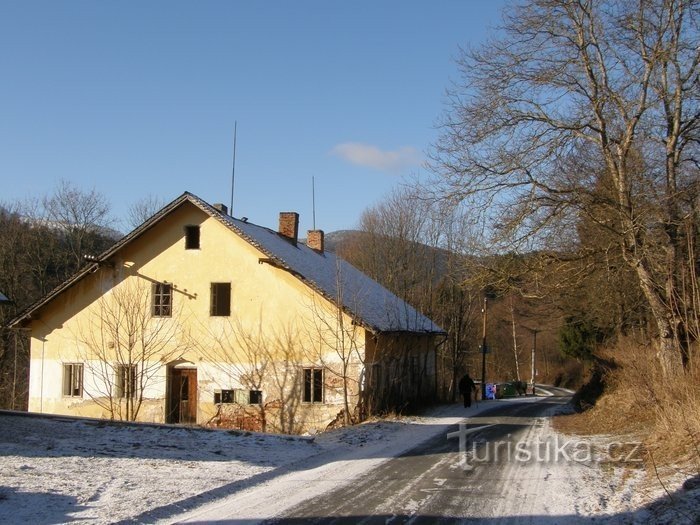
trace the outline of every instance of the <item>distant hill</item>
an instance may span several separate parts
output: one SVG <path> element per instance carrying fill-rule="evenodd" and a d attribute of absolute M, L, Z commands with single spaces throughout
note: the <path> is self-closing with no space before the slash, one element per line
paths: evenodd
<path fill-rule="evenodd" d="M 352 239 L 359 235 L 363 235 L 363 232 L 356 230 L 340 230 L 336 231 L 330 232 L 324 234 L 325 250 L 335 253 L 343 244 L 348 242 Z M 298 242 L 305 244 L 308 240 L 305 238 L 300 238 Z"/>
<path fill-rule="evenodd" d="M 55 232 L 65 232 L 71 229 L 71 225 L 67 223 L 23 215 L 12 214 L 16 216 L 20 221 L 31 228 L 42 227 Z M 105 226 L 95 225 L 90 228 L 91 232 L 110 241 L 115 242 L 124 236 L 122 232 L 109 226 Z M 9 212 L 0 206 L 0 214 L 10 214 Z"/>
<path fill-rule="evenodd" d="M 357 250 L 362 251 L 362 245 L 376 246 L 377 239 L 366 238 L 371 234 L 358 230 L 339 230 L 325 234 L 325 247 L 327 251 L 337 253 L 351 263 L 356 265 L 360 262 L 356 260 Z M 449 254 L 446 250 L 415 242 L 411 243 L 412 247 L 407 253 L 405 247 L 398 251 L 411 258 L 415 264 L 419 258 L 423 260 L 426 265 L 426 275 L 431 275 L 433 279 L 439 280 L 446 273 Z M 394 252 L 390 246 L 395 240 L 386 237 L 387 249 L 396 257 L 399 252 Z M 386 252 L 385 256 L 389 256 L 389 265 L 399 262 Z M 396 272 L 387 270 L 386 275 Z M 389 283 L 381 283 L 389 287 Z M 361 262 L 359 267 L 365 271 L 362 267 Z M 380 271 L 380 275 L 384 273 Z"/>
<path fill-rule="evenodd" d="M 339 247 L 353 238 L 359 235 L 363 235 L 363 232 L 356 230 L 339 230 L 325 234 L 325 246 L 326 250 L 333 252 L 337 251 Z"/>

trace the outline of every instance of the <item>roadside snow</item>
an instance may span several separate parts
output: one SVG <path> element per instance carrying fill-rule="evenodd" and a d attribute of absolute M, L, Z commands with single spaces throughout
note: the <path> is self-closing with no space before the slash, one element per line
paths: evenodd
<path fill-rule="evenodd" d="M 536 499 L 549 515 L 565 515 L 573 509 L 575 515 L 599 523 L 698 525 L 700 521 L 700 474 L 678 468 L 662 475 L 663 486 L 655 476 L 646 470 L 643 448 L 634 436 L 601 435 L 584 437 L 557 433 L 552 427 L 550 418 L 544 418 L 537 439 L 545 440 L 555 438 L 560 443 L 578 443 L 584 461 L 576 461 L 576 453 L 570 454 L 573 461 L 547 462 L 533 466 L 539 473 L 529 472 L 529 490 L 541 495 Z M 574 411 L 570 405 L 563 405 L 551 411 L 548 416 Z M 555 487 L 547 487 L 540 480 L 559 480 Z M 517 485 L 517 474 L 512 477 L 510 485 Z M 517 511 L 505 515 L 518 516 Z M 518 503 L 518 497 L 510 500 Z M 575 519 L 570 523 L 580 523 Z"/>
<path fill-rule="evenodd" d="M 585 516 L 597 516 L 600 523 L 609 523 L 695 525 L 700 525 L 700 474 L 687 467 L 666 467 L 658 474 L 646 470 L 641 449 L 630 456 L 630 461 L 611 461 L 607 454 L 612 444 L 616 451 L 621 440 L 619 436 L 587 436 L 586 440 L 599 455 L 595 460 L 593 469 L 586 469 L 578 483 L 572 484 L 572 495 L 576 498 Z M 623 449 L 625 454 L 632 448 Z M 634 442 L 634 437 L 628 440 Z"/>
<path fill-rule="evenodd" d="M 311 437 L 269 435 L 245 432 L 147 425 L 132 425 L 58 417 L 48 418 L 0 413 L 0 523 L 62 523 L 67 522 L 103 524 L 124 520 L 169 522 L 181 513 L 252 487 L 266 487 L 272 479 L 283 486 L 287 475 L 313 479 L 322 465 L 328 465 L 326 473 L 340 469 L 329 481 L 329 486 L 337 484 L 339 476 L 346 480 L 381 461 L 398 454 L 465 417 L 464 408 L 456 406 L 437 407 L 429 417 L 412 417 L 372 422 Z M 302 499 L 301 490 L 294 490 L 286 500 L 275 493 L 274 499 L 291 504 Z M 472 413 L 485 409 L 489 403 L 481 403 Z M 261 507 L 271 509 L 270 501 Z"/>
<path fill-rule="evenodd" d="M 69 521 L 107 523 L 136 517 L 160 507 L 191 499 L 220 487 L 232 487 L 236 483 L 254 483 L 256 478 L 281 466 L 318 453 L 318 446 L 306 439 L 198 429 L 111 424 L 106 422 L 0 415 L 0 523 L 60 523 Z"/>

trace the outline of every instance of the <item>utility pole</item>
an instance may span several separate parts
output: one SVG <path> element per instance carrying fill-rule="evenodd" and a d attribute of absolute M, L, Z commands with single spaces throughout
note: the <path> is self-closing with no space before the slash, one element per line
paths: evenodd
<path fill-rule="evenodd" d="M 536 360 L 536 345 L 537 333 L 541 330 L 533 329 L 529 329 L 533 334 L 533 342 L 531 358 L 531 382 L 530 382 L 532 394 L 534 397 L 535 393 Z"/>
<path fill-rule="evenodd" d="M 484 302 L 482 311 L 483 317 L 483 332 L 481 349 L 482 353 L 482 362 L 481 385 L 481 396 L 482 400 L 486 400 L 486 360 L 487 346 L 486 337 L 487 315 L 487 299 L 488 298 L 484 297 Z"/>

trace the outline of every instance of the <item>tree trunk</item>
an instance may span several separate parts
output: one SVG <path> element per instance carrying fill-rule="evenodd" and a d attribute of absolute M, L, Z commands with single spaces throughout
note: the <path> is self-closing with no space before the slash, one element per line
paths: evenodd
<path fill-rule="evenodd" d="M 668 298 L 662 296 L 659 288 L 655 284 L 643 260 L 637 260 L 635 269 L 639 278 L 641 288 L 649 304 L 658 332 L 657 355 L 664 377 L 669 379 L 678 375 L 683 369 L 682 351 L 679 342 L 678 333 L 679 325 L 674 314 L 673 308 L 668 302 Z"/>
<path fill-rule="evenodd" d="M 519 356 L 517 343 L 516 328 L 514 310 L 513 298 L 511 295 L 510 308 L 511 320 L 512 326 L 513 348 L 515 364 L 516 376 L 517 381 L 521 380 L 520 374 L 519 363 Z"/>

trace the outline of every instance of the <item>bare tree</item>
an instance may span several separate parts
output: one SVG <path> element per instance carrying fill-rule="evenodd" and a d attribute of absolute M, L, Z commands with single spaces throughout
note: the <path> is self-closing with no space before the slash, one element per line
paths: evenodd
<path fill-rule="evenodd" d="M 221 387 L 237 387 L 244 397 L 251 391 L 258 392 L 260 397 L 255 403 L 251 403 L 249 398 L 235 398 L 219 405 L 211 423 L 226 426 L 231 425 L 249 430 L 275 430 L 291 433 L 299 431 L 302 423 L 297 417 L 298 408 L 300 404 L 298 366 L 302 352 L 299 348 L 299 333 L 291 325 L 280 328 L 265 323 L 260 313 L 256 325 L 246 325 L 236 316 L 221 318 L 216 323 L 200 324 L 200 332 L 205 335 L 190 342 L 214 368 L 219 377 L 211 380 Z M 250 417 L 257 420 L 259 424 L 249 422 Z"/>
<path fill-rule="evenodd" d="M 127 223 L 130 228 L 134 229 L 150 218 L 164 206 L 166 202 L 162 197 L 150 194 L 129 205 L 128 212 Z"/>
<path fill-rule="evenodd" d="M 325 384 L 334 384 L 333 377 L 339 381 L 343 404 L 342 422 L 346 425 L 356 422 L 362 416 L 355 413 L 355 408 L 359 405 L 351 406 L 351 398 L 355 398 L 361 404 L 361 371 L 364 367 L 365 351 L 364 353 L 365 335 L 364 328 L 351 320 L 345 312 L 343 305 L 348 304 L 359 306 L 362 300 L 361 296 L 350 297 L 351 291 L 346 289 L 341 259 L 336 258 L 335 279 L 336 298 L 333 303 L 321 297 L 311 290 L 308 297 L 309 322 L 306 329 L 308 339 L 315 344 L 307 350 L 307 356 L 311 361 L 320 365 L 332 378 L 324 377 Z"/>
<path fill-rule="evenodd" d="M 73 185 L 69 181 L 62 180 L 52 195 L 45 197 L 43 203 L 47 225 L 51 227 L 64 232 L 67 245 L 73 261 L 73 272 L 83 265 L 83 257 L 89 254 L 93 255 L 97 252 L 101 252 L 107 247 L 104 243 L 104 237 L 111 224 L 109 216 L 110 206 L 105 197 L 94 189 L 88 192 L 83 191 Z"/>
<path fill-rule="evenodd" d="M 462 51 L 459 63 L 463 80 L 452 90 L 441 137 L 432 152 L 433 166 L 439 174 L 440 194 L 448 200 L 462 202 L 480 217 L 493 246 L 526 248 L 561 247 L 561 241 L 575 240 L 575 224 L 584 216 L 614 235 L 626 263 L 634 272 L 657 327 L 659 358 L 667 374 L 679 369 L 688 356 L 687 312 L 694 307 L 680 285 L 689 273 L 685 224 L 690 194 L 697 194 L 700 109 L 697 69 L 700 60 L 698 2 L 691 0 L 641 0 L 637 2 L 594 0 L 532 0 L 508 10 L 501 35 L 480 49 Z"/>
<path fill-rule="evenodd" d="M 427 292 L 438 278 L 439 254 L 432 248 L 437 245 L 432 239 L 436 231 L 429 203 L 419 199 L 415 189 L 405 186 L 394 189 L 384 200 L 362 212 L 358 227 L 361 232 L 354 242 L 342 248 L 341 255 L 358 268 L 409 303 L 424 308 L 430 306 L 430 298 Z"/>
<path fill-rule="evenodd" d="M 147 392 L 159 379 L 166 380 L 162 373 L 164 364 L 181 358 L 187 347 L 188 338 L 182 329 L 175 312 L 169 317 L 152 317 L 150 297 L 150 283 L 141 278 L 135 278 L 119 285 L 103 295 L 90 310 L 86 321 L 80 325 L 76 337 L 85 368 L 84 392 L 99 406 L 106 410 L 112 419 L 135 421 L 145 401 Z"/>
<path fill-rule="evenodd" d="M 22 221 L 16 206 L 0 207 L 0 290 L 12 300 L 8 303 L 0 302 L 0 407 L 12 409 L 26 409 L 28 389 L 28 376 L 29 356 L 27 339 L 20 331 L 4 329 L 6 323 L 18 313 L 20 307 L 28 303 L 36 292 L 34 284 L 29 276 L 27 260 L 29 255 L 28 248 L 31 231 Z"/>
<path fill-rule="evenodd" d="M 342 247 L 342 255 L 353 264 L 403 299 L 433 319 L 450 334 L 447 341 L 439 347 L 438 364 L 440 371 L 440 395 L 448 399 L 454 398 L 458 379 L 468 365 L 468 356 L 477 349 L 472 324 L 478 309 L 480 289 L 467 283 L 467 263 L 476 246 L 470 215 L 447 201 L 435 201 L 419 186 L 403 186 L 396 189 L 381 202 L 363 212 L 359 225 L 361 231 L 353 241 Z"/>
<path fill-rule="evenodd" d="M 476 355 L 477 347 L 475 330 L 481 291 L 465 285 L 463 278 L 459 278 L 458 274 L 448 273 L 438 286 L 434 317 L 448 333 L 448 338 L 445 344 L 440 347 L 439 358 L 441 370 L 439 377 L 442 381 L 442 397 L 454 402 L 458 391 L 457 386 L 459 380 L 465 370 L 474 369 L 473 359 Z"/>

